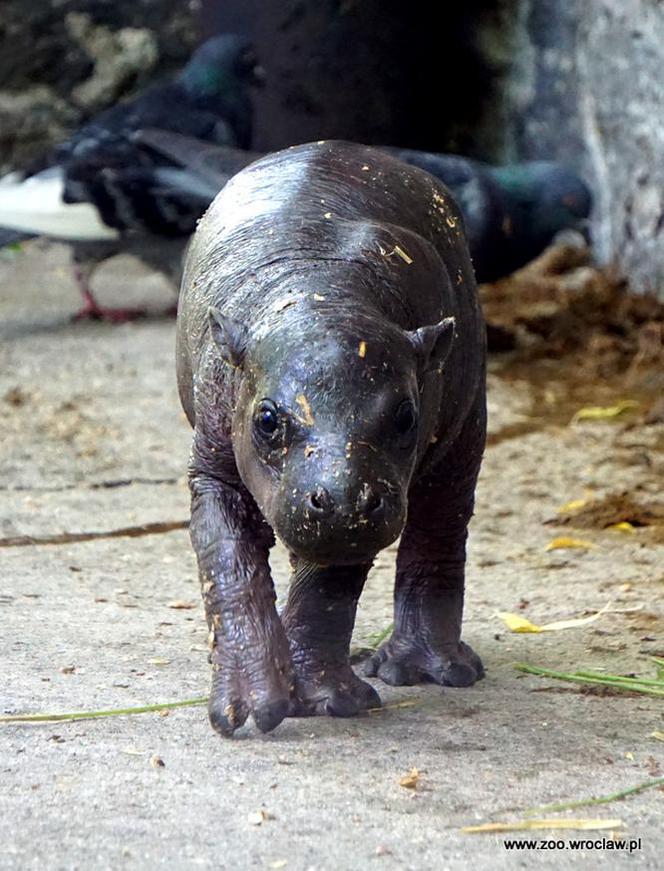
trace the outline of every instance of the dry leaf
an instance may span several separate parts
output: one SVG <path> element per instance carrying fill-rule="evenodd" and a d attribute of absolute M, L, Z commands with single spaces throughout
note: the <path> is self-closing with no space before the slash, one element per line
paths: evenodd
<path fill-rule="evenodd" d="M 148 659 L 148 663 L 154 665 L 160 666 L 170 664 L 172 660 L 159 657 L 155 657 Z"/>
<path fill-rule="evenodd" d="M 314 419 L 310 405 L 305 395 L 300 393 L 295 399 L 295 401 L 301 408 L 304 415 L 302 419 L 307 426 L 314 426 Z"/>
<path fill-rule="evenodd" d="M 609 530 L 626 533 L 634 533 L 635 529 L 634 525 L 627 521 L 624 521 L 609 525 L 607 528 Z"/>
<path fill-rule="evenodd" d="M 550 551 L 558 549 L 582 549 L 586 550 L 593 549 L 597 547 L 594 543 L 586 540 L 567 537 L 564 536 L 555 538 L 545 546 L 545 551 Z"/>
<path fill-rule="evenodd" d="M 558 829 L 591 830 L 614 829 L 622 827 L 623 823 L 618 819 L 548 819 L 533 819 L 511 822 L 498 822 L 464 827 L 460 830 L 465 833 L 481 833 L 523 831 L 542 829 Z"/>
<path fill-rule="evenodd" d="M 273 306 L 275 312 L 280 312 L 289 307 L 297 303 L 298 299 L 294 299 L 290 296 L 277 301 Z"/>
<path fill-rule="evenodd" d="M 399 245 L 395 245 L 393 253 L 397 254 L 404 262 L 408 265 L 412 264 L 413 260 Z"/>
<path fill-rule="evenodd" d="M 522 616 L 507 612 L 498 612 L 496 616 L 503 620 L 510 631 L 517 633 L 537 633 L 553 631 L 558 631 L 581 626 L 586 625 L 595 621 L 603 614 L 607 612 L 611 604 L 610 602 L 594 614 L 587 617 L 577 618 L 572 618 L 541 625 L 534 624 Z"/>
<path fill-rule="evenodd" d="M 183 610 L 187 610 L 194 609 L 198 603 L 181 600 L 175 600 L 166 604 L 171 609 Z"/>
<path fill-rule="evenodd" d="M 650 737 L 655 738 L 656 740 L 664 742 L 664 732 L 656 730 L 651 733 L 650 732 Z"/>
<path fill-rule="evenodd" d="M 416 790 L 420 776 L 420 771 L 416 768 L 412 768 L 409 773 L 401 777 L 398 784 L 404 788 Z"/>
<path fill-rule="evenodd" d="M 252 825 L 260 825 L 266 821 L 275 819 L 275 817 L 266 810 L 262 808 L 260 810 L 255 812 L 249 813 L 247 817 L 247 821 Z"/>
<path fill-rule="evenodd" d="M 588 503 L 588 499 L 576 499 L 570 501 L 559 507 L 557 513 L 561 514 L 565 514 L 573 512 L 581 508 L 585 507 Z"/>
<path fill-rule="evenodd" d="M 579 421 L 587 420 L 591 421 L 608 419 L 616 417 L 628 410 L 639 407 L 639 402 L 635 400 L 623 400 L 612 406 L 590 406 L 579 409 L 572 418 L 571 423 L 575 423 Z"/>

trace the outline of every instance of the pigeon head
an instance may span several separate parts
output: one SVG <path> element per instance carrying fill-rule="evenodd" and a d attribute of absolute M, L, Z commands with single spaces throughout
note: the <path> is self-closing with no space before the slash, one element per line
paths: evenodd
<path fill-rule="evenodd" d="M 569 168 L 557 163 L 537 161 L 496 168 L 491 172 L 507 197 L 509 213 L 515 218 L 515 223 L 543 248 L 561 231 L 571 229 L 585 232 L 592 205 L 592 196 L 586 184 Z"/>
<path fill-rule="evenodd" d="M 233 34 L 224 34 L 209 39 L 198 48 L 180 75 L 179 82 L 191 93 L 197 96 L 216 96 L 240 85 L 247 84 L 258 85 L 262 83 L 264 75 L 253 47 L 246 39 Z"/>

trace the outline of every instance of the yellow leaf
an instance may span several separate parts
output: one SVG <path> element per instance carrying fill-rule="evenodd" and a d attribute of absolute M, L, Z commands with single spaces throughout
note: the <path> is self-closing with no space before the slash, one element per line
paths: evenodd
<path fill-rule="evenodd" d="M 547 819 L 532 819 L 513 822 L 498 822 L 464 827 L 460 830 L 465 833 L 481 833 L 523 831 L 543 829 L 601 830 L 606 829 L 615 829 L 624 826 L 620 819 L 565 819 L 545 818 Z"/>
<path fill-rule="evenodd" d="M 611 525 L 605 528 L 610 530 L 619 532 L 628 533 L 635 533 L 635 528 L 630 522 L 626 521 L 622 521 Z"/>
<path fill-rule="evenodd" d="M 517 633 L 537 633 L 553 631 L 559 631 L 586 625 L 595 621 L 610 608 L 610 601 L 596 613 L 586 617 L 578 618 L 572 618 L 541 625 L 534 624 L 525 618 L 518 615 L 506 612 L 498 612 L 497 616 L 504 621 L 510 631 Z"/>
<path fill-rule="evenodd" d="M 507 612 L 498 612 L 497 616 L 504 621 L 510 631 L 517 633 L 538 633 L 542 631 L 542 627 L 535 625 L 525 618 L 515 614 Z"/>
<path fill-rule="evenodd" d="M 412 768 L 409 773 L 400 778 L 399 785 L 405 788 L 416 790 L 420 777 L 420 771 L 416 768 Z"/>
<path fill-rule="evenodd" d="M 590 406 L 579 409 L 572 418 L 571 423 L 575 423 L 584 420 L 603 420 L 616 417 L 628 410 L 639 407 L 639 402 L 635 400 L 623 400 L 612 406 Z"/>
<path fill-rule="evenodd" d="M 656 739 L 656 740 L 664 742 L 664 732 L 655 730 L 649 736 Z"/>
<path fill-rule="evenodd" d="M 550 551 L 558 549 L 582 549 L 587 550 L 596 548 L 595 544 L 589 541 L 581 539 L 577 539 L 563 536 L 555 538 L 545 546 L 545 551 Z"/>
<path fill-rule="evenodd" d="M 585 507 L 588 503 L 588 499 L 576 499 L 568 502 L 561 506 L 558 510 L 558 514 L 565 514 L 573 512 Z"/>

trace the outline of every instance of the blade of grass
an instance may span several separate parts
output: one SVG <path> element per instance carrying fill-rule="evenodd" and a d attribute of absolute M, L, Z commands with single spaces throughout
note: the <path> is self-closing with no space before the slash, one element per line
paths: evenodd
<path fill-rule="evenodd" d="M 655 687 L 638 679 L 612 680 L 612 676 L 589 673 L 582 674 L 578 673 L 565 673 L 536 666 L 532 666 L 525 663 L 515 663 L 513 667 L 522 672 L 542 677 L 548 677 L 565 681 L 605 686 L 619 690 L 632 691 L 657 696 L 664 696 L 664 682 L 657 682 Z"/>
<path fill-rule="evenodd" d="M 573 673 L 580 677 L 589 677 L 594 678 L 601 675 L 607 682 L 616 683 L 638 683 L 648 686 L 652 685 L 664 689 L 664 680 L 660 679 L 652 679 L 637 677 L 632 677 L 623 675 L 599 674 L 595 672 L 578 671 Z"/>
<path fill-rule="evenodd" d="M 76 712 L 56 714 L 24 714 L 0 716 L 0 724 L 24 722 L 49 722 L 72 721 L 117 716 L 131 715 L 144 713 L 157 712 L 174 708 L 203 705 L 209 700 L 206 696 L 192 699 L 127 708 Z"/>
<path fill-rule="evenodd" d="M 387 638 L 392 632 L 395 625 L 391 622 L 386 628 L 369 636 L 367 639 L 367 647 L 376 650 Z"/>
<path fill-rule="evenodd" d="M 527 816 L 545 813 L 576 809 L 581 807 L 604 804 L 624 799 L 629 796 L 638 794 L 650 789 L 660 786 L 664 786 L 664 777 L 659 778 L 641 783 L 627 789 L 603 796 L 574 801 L 550 804 L 542 806 L 526 809 L 524 812 Z"/>

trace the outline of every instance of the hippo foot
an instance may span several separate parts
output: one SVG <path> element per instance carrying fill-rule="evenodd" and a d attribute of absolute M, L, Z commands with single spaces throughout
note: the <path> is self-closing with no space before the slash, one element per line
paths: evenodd
<path fill-rule="evenodd" d="M 305 672 L 297 672 L 294 698 L 289 712 L 289 716 L 318 716 L 351 717 L 356 715 L 361 711 L 381 706 L 381 700 L 375 689 L 368 683 L 357 677 L 348 664 L 309 669 Z"/>
<path fill-rule="evenodd" d="M 223 665 L 215 664 L 208 708 L 210 722 L 215 731 L 226 737 L 231 736 L 235 730 L 244 724 L 251 713 L 259 730 L 264 733 L 272 730 L 288 715 L 290 694 L 288 684 L 283 674 L 276 672 L 269 678 L 255 679 L 253 685 L 249 686 L 245 676 L 234 670 L 226 671 Z"/>
<path fill-rule="evenodd" d="M 410 685 L 425 682 L 433 682 L 443 686 L 462 687 L 470 686 L 484 676 L 484 669 L 481 661 L 470 646 L 461 641 L 455 643 L 442 645 L 435 649 L 423 643 L 411 640 L 402 640 L 393 635 L 366 663 L 364 669 L 365 675 L 379 677 L 386 683 L 393 686 Z"/>

